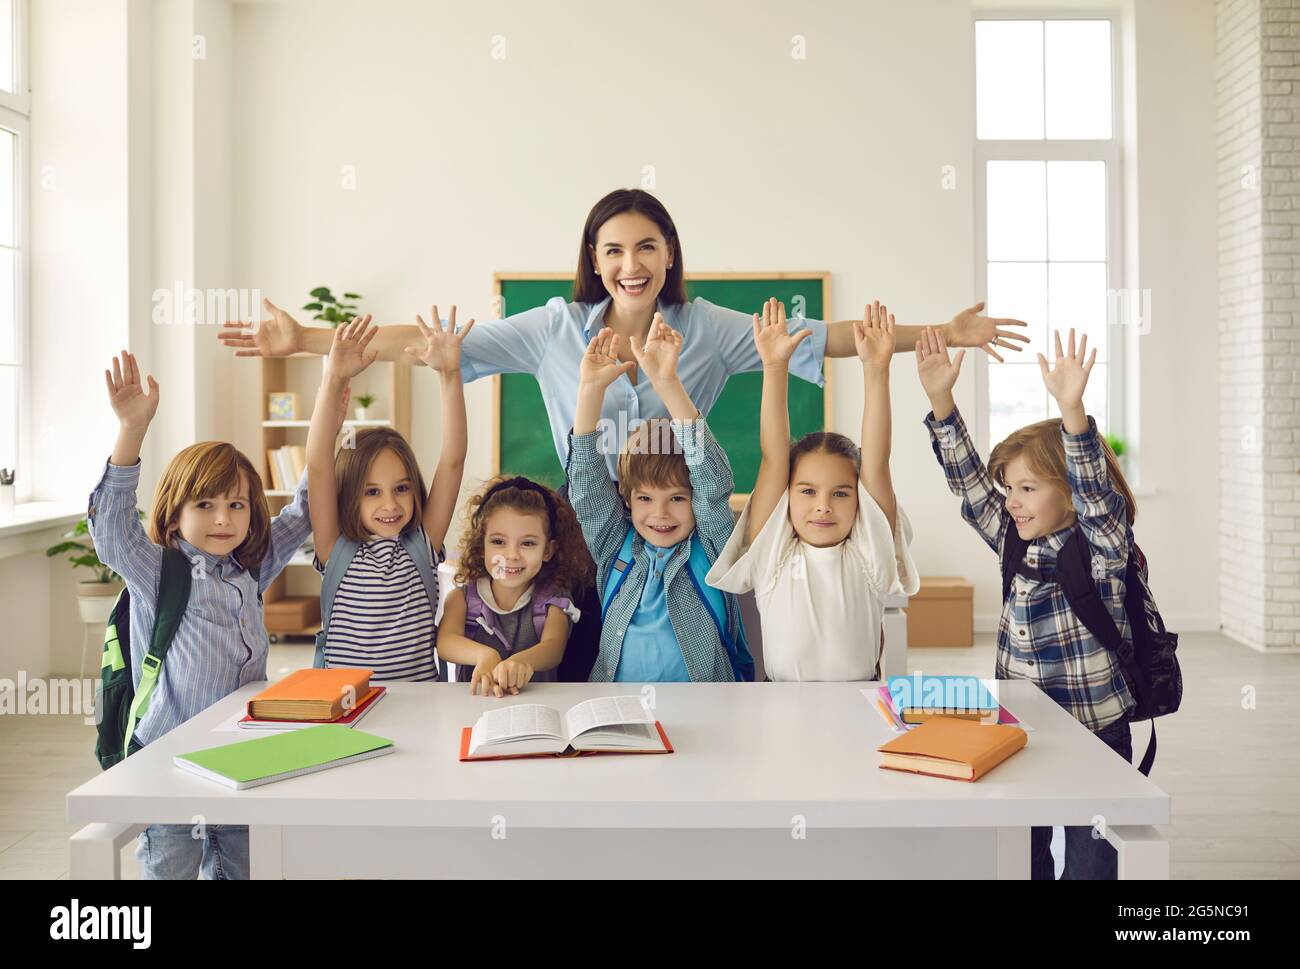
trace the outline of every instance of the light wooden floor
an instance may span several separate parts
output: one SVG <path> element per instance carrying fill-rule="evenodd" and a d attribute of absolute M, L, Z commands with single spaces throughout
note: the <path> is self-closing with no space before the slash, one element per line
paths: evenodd
<path fill-rule="evenodd" d="M 1263 656 L 1216 634 L 1184 634 L 1180 640 L 1180 656 L 1185 679 L 1185 694 L 1181 712 L 1159 723 L 1160 747 L 1153 779 L 1172 796 L 1172 823 L 1163 830 L 1171 842 L 1173 878 L 1300 878 L 1300 703 L 1300 656 Z M 67 878 L 69 837 L 76 827 L 64 821 L 64 795 L 98 771 L 93 758 L 94 730 L 75 716 L 4 716 L 0 718 L 0 879 Z M 909 656 L 909 670 L 931 673 L 992 675 L 993 640 L 985 635 L 974 649 L 914 649 Z M 272 679 L 311 662 L 310 645 L 272 646 L 270 668 Z M 123 877 L 139 877 L 131 846 L 123 851 Z M 1145 749 L 1149 726 L 1134 726 L 1135 757 Z M 1243 708 L 1242 693 L 1249 688 L 1255 696 L 1254 709 Z"/>

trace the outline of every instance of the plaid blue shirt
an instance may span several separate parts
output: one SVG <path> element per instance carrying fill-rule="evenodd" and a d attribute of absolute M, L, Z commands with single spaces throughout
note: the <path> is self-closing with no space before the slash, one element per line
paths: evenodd
<path fill-rule="evenodd" d="M 669 616 L 692 682 L 732 682 L 735 678 L 730 661 L 708 609 L 695 588 L 687 566 L 692 543 L 701 542 L 710 561 L 715 561 L 730 537 L 735 521 L 728 502 L 734 486 L 728 459 L 702 418 L 687 422 L 672 421 L 673 433 L 683 449 L 691 482 L 695 530 L 675 547 L 662 567 Z M 615 559 L 632 522 L 614 481 L 609 478 L 600 430 L 582 435 L 571 435 L 568 465 L 569 497 L 581 525 L 588 548 L 597 566 L 597 588 L 603 592 Z M 641 598 L 650 567 L 644 539 L 637 533 L 632 542 L 633 564 L 605 614 L 598 653 L 589 681 L 612 682 L 617 671 L 624 637 Z M 730 633 L 737 638 L 742 623 L 735 595 L 724 593 Z"/>
<path fill-rule="evenodd" d="M 147 712 L 137 725 L 133 737 L 141 745 L 148 744 L 242 686 L 266 679 L 269 644 L 259 593 L 265 591 L 310 533 L 305 472 L 290 503 L 270 521 L 270 543 L 256 580 L 229 555 L 219 557 L 200 550 L 177 537 L 176 545 L 192 563 L 194 573 L 188 606 L 164 660 Z M 89 498 L 89 531 L 100 560 L 123 578 L 130 593 L 131 664 L 133 684 L 138 688 L 155 618 L 163 548 L 150 540 L 136 514 L 140 463 L 127 467 L 109 465 Z"/>
<path fill-rule="evenodd" d="M 997 642 L 996 679 L 1029 679 L 1093 732 L 1122 718 L 1134 703 L 1114 655 L 1094 637 L 1072 611 L 1058 582 L 1035 581 L 1016 573 L 1001 614 Z M 1124 604 L 1127 561 L 1133 540 L 1123 496 L 1110 485 L 1095 423 L 1089 416 L 1089 430 L 1075 436 L 1061 431 L 1077 523 L 1029 543 L 1023 564 L 1051 573 L 1060 549 L 1077 528 L 1081 531 L 1091 553 L 1093 579 L 1123 638 L 1131 637 Z M 1000 557 L 1005 536 L 1014 523 L 1005 502 L 975 448 L 956 408 L 944 422 L 927 415 L 934 451 L 943 468 L 950 490 L 962 500 L 962 515 Z"/>

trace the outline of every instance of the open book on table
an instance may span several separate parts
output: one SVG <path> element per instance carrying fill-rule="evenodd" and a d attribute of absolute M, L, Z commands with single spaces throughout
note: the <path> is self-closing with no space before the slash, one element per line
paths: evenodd
<path fill-rule="evenodd" d="M 491 710 L 483 714 L 473 726 L 463 728 L 459 759 L 463 761 L 511 758 L 606 753 L 672 753 L 673 749 L 661 725 L 644 708 L 638 695 L 600 697 L 578 703 L 562 714 L 553 708 L 539 704 L 523 703 Z"/>

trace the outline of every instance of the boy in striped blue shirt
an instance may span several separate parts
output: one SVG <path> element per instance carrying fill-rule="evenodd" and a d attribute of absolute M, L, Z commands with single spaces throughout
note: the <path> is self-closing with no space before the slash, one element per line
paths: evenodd
<path fill-rule="evenodd" d="M 271 519 L 259 475 L 245 456 L 227 442 L 203 442 L 184 449 L 173 458 L 159 479 L 146 530 L 136 514 L 140 448 L 159 403 L 158 385 L 150 375 L 146 392 L 134 356 L 124 351 L 105 374 L 111 405 L 119 421 L 119 433 L 104 474 L 89 498 L 88 525 L 98 558 L 124 579 L 130 596 L 132 681 L 140 692 L 143 660 L 155 620 L 164 546 L 179 549 L 191 563 L 192 579 L 187 608 L 164 659 L 148 704 L 131 735 L 127 752 L 135 752 L 244 685 L 267 679 L 268 637 L 263 618 L 261 596 L 310 533 L 305 477 L 300 481 L 292 503 Z M 139 837 L 136 854 L 146 879 L 194 879 L 201 869 L 207 879 L 248 878 L 248 830 L 247 826 L 152 824 Z"/>

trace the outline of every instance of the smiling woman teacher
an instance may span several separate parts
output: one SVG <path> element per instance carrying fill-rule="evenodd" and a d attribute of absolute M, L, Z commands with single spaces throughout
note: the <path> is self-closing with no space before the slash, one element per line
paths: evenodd
<path fill-rule="evenodd" d="M 732 374 L 762 369 L 753 341 L 751 316 L 685 295 L 682 242 L 665 207 L 650 193 L 634 189 L 613 191 L 594 204 L 583 228 L 572 302 L 556 297 L 545 305 L 474 327 L 462 344 L 462 371 L 465 382 L 504 372 L 532 373 L 540 386 L 560 464 L 567 464 L 568 432 L 573 423 L 579 365 L 589 340 L 605 326 L 619 336 L 619 357 L 634 366 L 609 389 L 600 415 L 621 432 L 640 420 L 669 414 L 648 380 L 636 370 L 630 341 L 643 345 L 655 312 L 684 336 L 678 373 L 701 414 L 707 416 Z M 266 300 L 271 316 L 255 324 L 231 321 L 219 331 L 219 338 L 241 356 L 283 356 L 296 352 L 327 354 L 333 331 L 320 327 L 305 327 Z M 812 331 L 791 360 L 790 373 L 821 385 L 823 358 L 855 356 L 852 321 L 825 322 L 808 319 L 791 319 L 791 331 L 806 327 Z M 950 347 L 980 347 L 1001 361 L 994 346 L 1020 351 L 1012 341 L 1029 342 L 1029 338 L 1006 328 L 1027 325 L 1020 321 L 978 315 L 984 304 L 978 302 L 939 327 Z M 372 345 L 384 360 L 415 360 L 405 350 L 420 337 L 416 325 L 382 327 Z M 913 351 L 922 326 L 897 327 L 897 351 Z M 617 449 L 607 456 L 611 477 L 616 477 Z"/>

